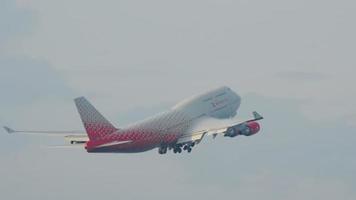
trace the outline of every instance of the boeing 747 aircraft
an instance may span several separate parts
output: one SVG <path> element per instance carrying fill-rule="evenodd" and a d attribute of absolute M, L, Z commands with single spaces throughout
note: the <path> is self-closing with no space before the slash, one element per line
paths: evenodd
<path fill-rule="evenodd" d="M 190 153 L 195 145 L 199 144 L 205 136 L 212 135 L 214 139 L 217 135 L 222 135 L 226 137 L 235 137 L 240 135 L 249 136 L 256 134 L 260 131 L 260 126 L 257 121 L 264 118 L 256 112 L 252 112 L 255 118 L 240 122 L 237 122 L 232 119 L 236 114 L 241 102 L 240 96 L 227 87 L 221 87 L 199 95 L 194 96 L 179 103 L 167 111 L 137 123 L 124 128 L 116 128 L 91 105 L 88 100 L 83 97 L 76 98 L 74 101 L 87 134 L 76 134 L 62 135 L 71 145 L 82 144 L 88 153 L 131 153 L 142 152 L 158 148 L 158 154 L 165 154 L 169 150 L 173 150 L 174 153 L 180 153 L 184 150 Z M 27 133 L 54 134 L 53 132 L 35 131 L 20 131 L 14 130 L 8 127 L 4 127 L 8 133 Z M 68 132 L 56 131 L 57 135 Z"/>

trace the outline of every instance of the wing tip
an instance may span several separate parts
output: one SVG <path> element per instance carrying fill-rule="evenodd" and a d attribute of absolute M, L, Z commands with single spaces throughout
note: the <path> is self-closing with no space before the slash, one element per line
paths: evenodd
<path fill-rule="evenodd" d="M 253 113 L 255 120 L 261 120 L 265 118 L 256 111 L 253 112 Z"/>
<path fill-rule="evenodd" d="M 12 133 L 16 132 L 16 131 L 6 126 L 3 126 L 3 127 L 8 134 L 12 134 Z"/>

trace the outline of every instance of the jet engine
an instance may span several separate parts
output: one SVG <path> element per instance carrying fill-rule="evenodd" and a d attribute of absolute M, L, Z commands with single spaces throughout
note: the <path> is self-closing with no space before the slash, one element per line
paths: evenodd
<path fill-rule="evenodd" d="M 239 135 L 250 136 L 255 134 L 259 132 L 260 128 L 260 126 L 257 122 L 253 121 L 251 121 L 235 126 L 229 127 L 226 132 L 224 136 L 231 137 L 235 137 Z"/>

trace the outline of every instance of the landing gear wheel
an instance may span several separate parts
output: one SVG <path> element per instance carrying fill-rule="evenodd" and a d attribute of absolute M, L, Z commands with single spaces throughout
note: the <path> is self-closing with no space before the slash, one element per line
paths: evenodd
<path fill-rule="evenodd" d="M 160 146 L 158 150 L 159 154 L 166 154 L 167 152 L 167 147 L 163 146 L 161 146 L 161 148 Z"/>

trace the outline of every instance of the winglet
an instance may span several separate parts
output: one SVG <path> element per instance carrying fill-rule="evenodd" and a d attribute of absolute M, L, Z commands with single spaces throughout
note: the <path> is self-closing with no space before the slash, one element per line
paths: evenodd
<path fill-rule="evenodd" d="M 253 120 L 262 120 L 263 119 L 263 115 L 262 117 L 258 112 L 254 111 L 253 114 L 253 115 L 255 119 Z"/>
<path fill-rule="evenodd" d="M 2 127 L 5 129 L 8 134 L 12 134 L 12 133 L 16 132 L 16 131 L 6 126 Z"/>

